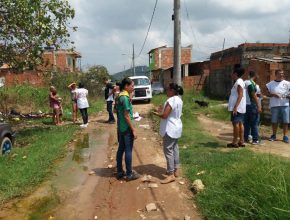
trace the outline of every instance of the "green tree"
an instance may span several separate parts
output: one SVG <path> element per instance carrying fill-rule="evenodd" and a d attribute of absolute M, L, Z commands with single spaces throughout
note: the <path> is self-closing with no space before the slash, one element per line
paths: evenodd
<path fill-rule="evenodd" d="M 109 79 L 110 77 L 109 73 L 106 67 L 101 65 L 95 65 L 91 67 L 90 67 L 86 73 L 86 78 L 91 81 L 95 81 L 97 83 L 103 83 L 105 79 Z"/>
<path fill-rule="evenodd" d="M 82 75 L 82 81 L 89 90 L 90 94 L 97 95 L 103 94 L 102 89 L 104 86 L 104 81 L 105 79 L 109 79 L 110 77 L 109 73 L 106 67 L 101 65 L 95 65 L 91 67 Z"/>
<path fill-rule="evenodd" d="M 42 62 L 41 55 L 45 46 L 52 46 L 57 49 L 61 46 L 70 44 L 69 21 L 73 18 L 75 13 L 73 7 L 72 9 L 67 0 L 0 0 L 0 63 L 6 63 L 15 68 L 32 67 Z M 75 31 L 77 27 L 70 27 Z"/>

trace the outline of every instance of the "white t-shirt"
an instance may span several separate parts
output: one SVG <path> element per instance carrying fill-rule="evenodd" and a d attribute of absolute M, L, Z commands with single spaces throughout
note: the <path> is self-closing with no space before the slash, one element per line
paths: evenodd
<path fill-rule="evenodd" d="M 274 80 L 266 84 L 266 86 L 269 92 L 272 93 L 278 94 L 281 98 L 274 97 L 270 97 L 270 108 L 272 107 L 285 106 L 289 106 L 289 99 L 284 97 L 287 96 L 289 94 L 290 86 L 289 82 L 285 80 L 280 81 L 280 82 Z"/>
<path fill-rule="evenodd" d="M 171 106 L 172 109 L 169 115 L 166 119 L 161 119 L 160 126 L 160 134 L 163 138 L 167 132 L 168 137 L 169 136 L 172 138 L 176 139 L 181 137 L 182 131 L 182 123 L 181 119 L 183 102 L 181 98 L 178 96 L 175 96 L 171 97 L 165 102 L 164 107 L 164 109 L 167 103 Z"/>
<path fill-rule="evenodd" d="M 110 95 L 108 97 L 106 101 L 114 101 L 114 96 L 113 92 L 111 91 L 113 91 L 113 89 L 109 89 L 109 94 L 112 92 L 113 93 Z"/>
<path fill-rule="evenodd" d="M 83 88 L 79 88 L 76 90 L 77 104 L 78 108 L 81 109 L 88 108 L 89 106 L 87 98 L 88 92 L 88 90 Z"/>
<path fill-rule="evenodd" d="M 256 84 L 256 93 L 257 95 L 261 95 L 261 90 L 258 84 Z M 263 97 L 258 97 L 259 105 L 262 106 L 262 101 Z"/>
<path fill-rule="evenodd" d="M 240 113 L 246 113 L 246 94 L 245 85 L 244 81 L 240 78 L 239 78 L 232 87 L 231 92 L 229 99 L 228 109 L 229 111 L 233 111 L 235 105 L 238 98 L 238 86 L 242 86 L 241 87 L 243 90 L 243 96 L 241 100 L 239 106 L 238 104 L 237 111 Z"/>

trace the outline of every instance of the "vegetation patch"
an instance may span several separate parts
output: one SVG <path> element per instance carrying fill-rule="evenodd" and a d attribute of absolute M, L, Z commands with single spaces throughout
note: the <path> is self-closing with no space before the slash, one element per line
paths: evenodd
<path fill-rule="evenodd" d="M 26 195 L 33 191 L 53 170 L 55 167 L 55 161 L 65 155 L 66 150 L 65 145 L 72 139 L 73 135 L 78 128 L 76 125 L 58 126 L 43 126 L 39 125 L 39 126 L 34 127 L 20 131 L 17 135 L 18 147 L 14 148 L 12 153 L 8 156 L 0 157 L 0 203 L 12 198 Z"/>

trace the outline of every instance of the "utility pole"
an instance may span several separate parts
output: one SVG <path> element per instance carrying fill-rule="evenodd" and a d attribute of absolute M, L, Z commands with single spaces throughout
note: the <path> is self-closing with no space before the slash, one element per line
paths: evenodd
<path fill-rule="evenodd" d="M 134 43 L 133 46 L 133 53 L 132 57 L 133 71 L 133 76 L 135 76 L 135 56 L 134 47 Z"/>
<path fill-rule="evenodd" d="M 181 79 L 181 33 L 180 14 L 180 0 L 174 0 L 174 17 L 173 15 L 174 23 L 174 71 L 173 78 L 175 84 L 176 82 L 179 86 L 180 85 L 182 84 Z"/>

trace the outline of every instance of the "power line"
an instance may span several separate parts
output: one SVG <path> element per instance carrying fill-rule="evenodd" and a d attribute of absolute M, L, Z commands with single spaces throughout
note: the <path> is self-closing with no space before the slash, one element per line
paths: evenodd
<path fill-rule="evenodd" d="M 147 39 L 151 26 L 155 12 L 157 6 L 158 0 L 156 0 L 155 4 L 151 18 L 149 26 L 147 32 L 146 36 L 140 51 L 137 57 L 139 57 L 143 50 L 146 42 L 147 40 Z"/>
<path fill-rule="evenodd" d="M 184 4 L 186 12 L 187 20 L 189 26 L 191 30 L 191 32 L 196 42 L 198 48 L 200 49 L 198 41 L 194 31 L 190 22 L 190 18 L 186 2 L 186 0 L 184 0 Z"/>

